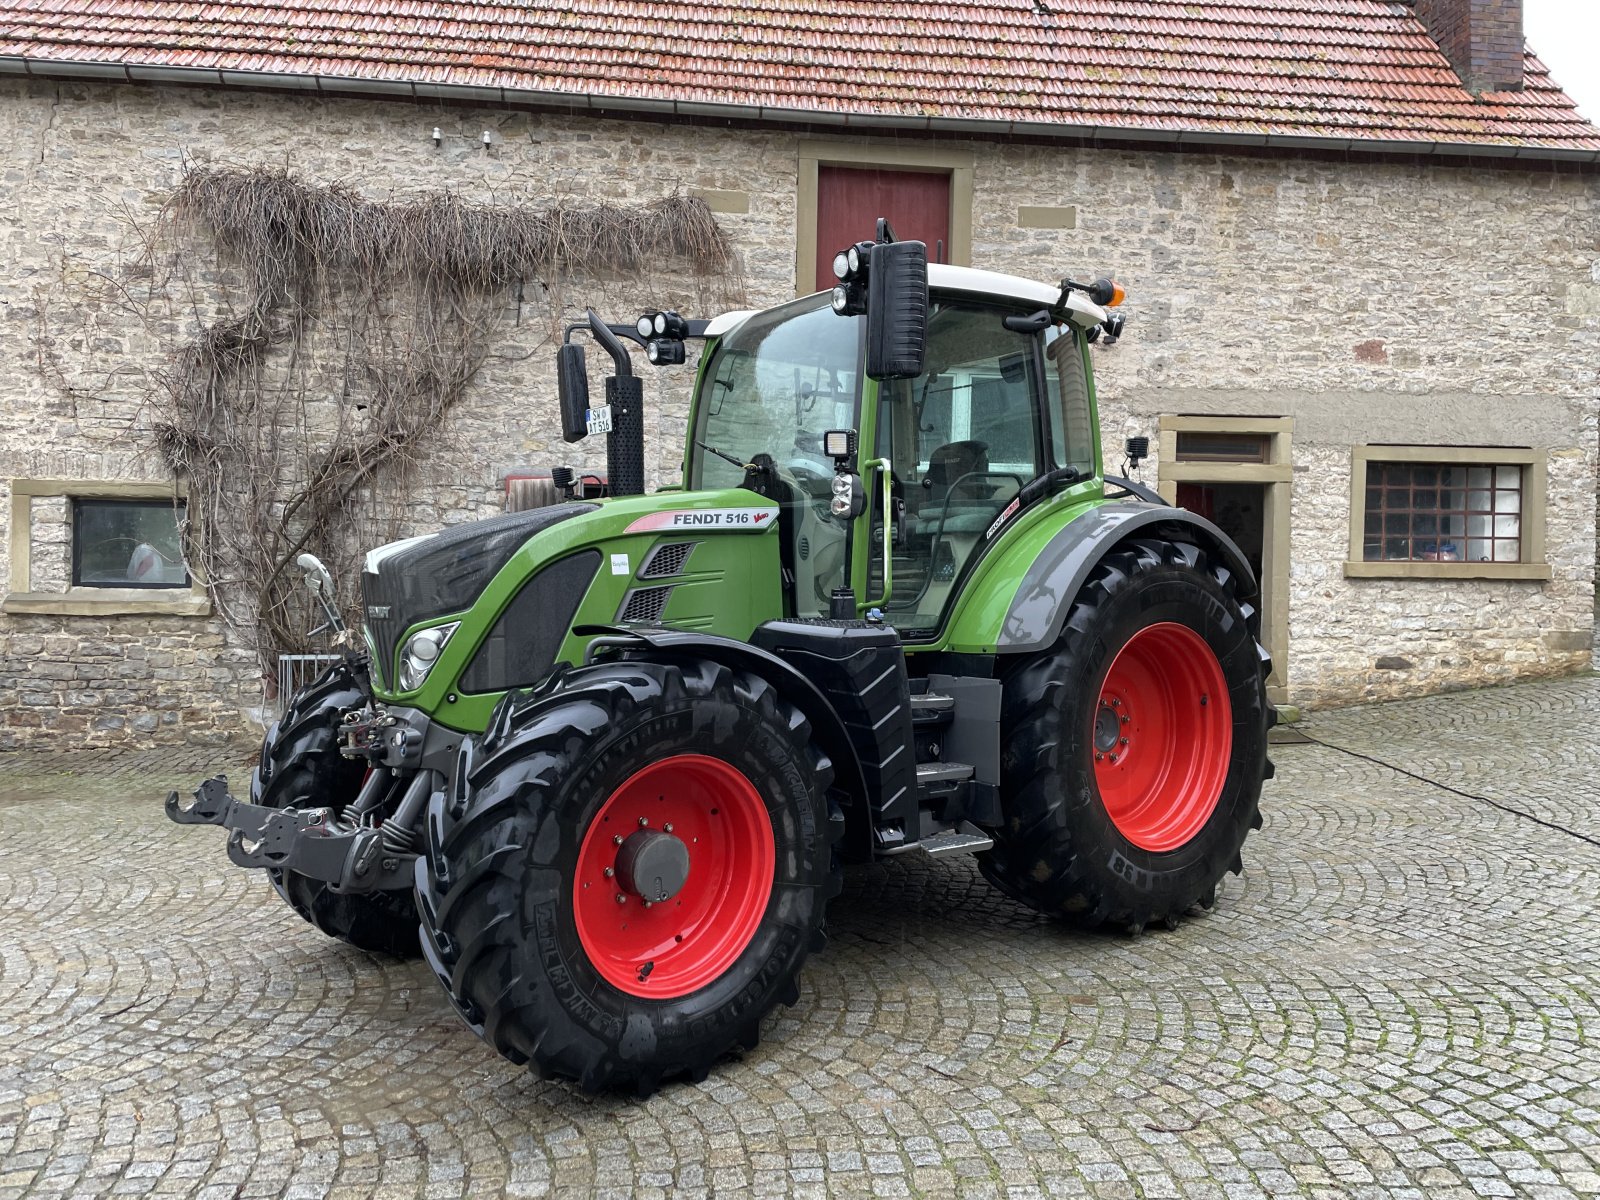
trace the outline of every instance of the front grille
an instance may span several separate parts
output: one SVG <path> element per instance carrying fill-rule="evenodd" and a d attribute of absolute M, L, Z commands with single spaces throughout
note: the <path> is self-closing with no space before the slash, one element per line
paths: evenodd
<path fill-rule="evenodd" d="M 639 578 L 647 579 L 673 577 L 682 574 L 690 554 L 697 543 L 691 542 L 681 542 L 659 545 L 653 550 L 639 571 Z"/>
<path fill-rule="evenodd" d="M 623 602 L 618 618 L 622 622 L 646 623 L 659 621 L 674 588 L 670 585 L 630 590 Z"/>
<path fill-rule="evenodd" d="M 386 687 L 393 672 L 398 641 L 407 624 L 396 574 L 373 574 L 364 572 L 361 577 L 366 627 L 371 636 L 376 656 L 373 667 L 379 686 Z"/>

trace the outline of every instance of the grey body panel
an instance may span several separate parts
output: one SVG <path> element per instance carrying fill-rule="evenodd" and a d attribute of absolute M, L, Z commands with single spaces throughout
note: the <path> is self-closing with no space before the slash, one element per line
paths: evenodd
<path fill-rule="evenodd" d="M 1051 647 L 1059 636 L 1072 602 L 1097 564 L 1114 545 L 1155 524 L 1189 526 L 1198 542 L 1221 555 L 1224 565 L 1240 580 L 1237 595 L 1242 601 L 1257 595 L 1256 577 L 1238 546 L 1213 523 L 1183 508 L 1115 501 L 1094 509 L 1066 525 L 1046 546 L 1024 574 L 1005 617 L 997 643 L 997 652 L 1007 654 L 1034 652 Z"/>

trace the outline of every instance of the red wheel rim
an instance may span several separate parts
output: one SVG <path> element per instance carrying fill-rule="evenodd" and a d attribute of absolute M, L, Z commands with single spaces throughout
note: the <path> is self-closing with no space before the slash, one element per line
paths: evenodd
<path fill-rule="evenodd" d="M 596 813 L 580 845 L 573 893 L 577 934 L 592 965 L 610 984 L 631 995 L 660 999 L 680 996 L 706 986 L 726 972 L 751 941 L 767 907 L 775 876 L 775 845 L 770 819 L 759 792 L 745 775 L 727 762 L 701 754 L 672 755 L 639 771 L 617 788 Z M 623 845 L 641 831 L 669 859 L 679 855 L 674 839 L 686 854 L 687 868 L 681 885 L 665 899 L 646 900 L 629 875 Z"/>
<path fill-rule="evenodd" d="M 1231 758 L 1232 736 L 1231 705 L 1219 660 L 1206 641 L 1189 627 L 1167 621 L 1140 630 L 1120 650 L 1108 670 L 1094 714 L 1091 733 L 1097 788 L 1114 825 L 1129 842 L 1151 852 L 1166 852 L 1180 848 L 1200 832 L 1217 808 Z"/>

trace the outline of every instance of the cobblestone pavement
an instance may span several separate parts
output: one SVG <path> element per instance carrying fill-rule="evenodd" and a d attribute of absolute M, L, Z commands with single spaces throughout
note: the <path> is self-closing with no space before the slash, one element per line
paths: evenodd
<path fill-rule="evenodd" d="M 806 968 L 799 1004 L 769 1020 L 761 1048 L 697 1086 L 671 1086 L 647 1102 L 583 1096 L 505 1065 L 457 1022 L 422 966 L 379 960 L 317 936 L 280 903 L 261 877 L 227 866 L 220 831 L 169 825 L 156 801 L 217 763 L 213 751 L 84 761 L 0 760 L 0 1198 L 140 1194 L 266 1197 L 519 1195 L 822 1195 L 1570 1197 L 1600 1194 L 1600 846 L 1600 708 L 1600 677 L 1319 714 L 1302 728 L 1322 742 L 1279 746 L 1266 823 L 1212 915 L 1135 939 L 1064 932 L 991 893 L 968 862 L 894 862 L 854 877 L 834 910 L 832 946 Z"/>

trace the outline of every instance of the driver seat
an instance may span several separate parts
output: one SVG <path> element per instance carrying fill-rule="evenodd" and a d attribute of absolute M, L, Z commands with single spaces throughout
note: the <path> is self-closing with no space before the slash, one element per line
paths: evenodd
<path fill-rule="evenodd" d="M 992 483 L 982 475 L 975 478 L 964 478 L 976 472 L 986 472 L 989 468 L 987 443 L 976 440 L 962 440 L 941 445 L 933 450 L 924 483 L 933 504 L 941 504 L 948 498 L 951 502 L 988 500 L 995 492 Z"/>

